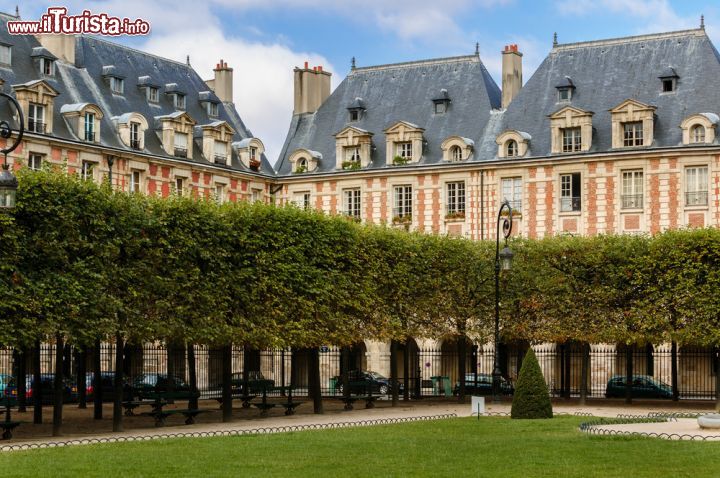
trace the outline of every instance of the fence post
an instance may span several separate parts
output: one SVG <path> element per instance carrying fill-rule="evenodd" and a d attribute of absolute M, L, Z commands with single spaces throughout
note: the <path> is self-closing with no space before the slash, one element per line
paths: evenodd
<path fill-rule="evenodd" d="M 232 419 L 232 355 L 233 348 L 231 343 L 222 347 L 222 416 L 223 422 L 230 422 Z M 245 386 L 244 390 L 245 394 L 249 393 L 247 386 L 247 377 L 246 373 L 243 377 Z"/>
<path fill-rule="evenodd" d="M 79 349 L 75 347 L 77 367 L 76 369 L 77 375 L 78 401 L 78 408 L 83 409 L 87 409 L 87 376 L 86 363 L 87 357 L 86 348 Z"/>
<path fill-rule="evenodd" d="M 54 380 L 53 387 L 53 411 L 52 436 L 61 436 L 62 417 L 63 399 L 65 394 L 64 385 L 64 361 L 65 355 L 64 353 L 63 338 L 59 332 L 56 336 Z"/>
<path fill-rule="evenodd" d="M 33 424 L 42 424 L 42 387 L 40 386 L 41 382 L 41 343 L 39 339 L 35 340 L 33 353 L 34 357 L 33 370 L 32 392 L 33 406 Z"/>
<path fill-rule="evenodd" d="M 672 397 L 672 401 L 679 401 L 678 369 L 678 365 L 677 344 L 674 340 L 671 343 L 671 375 Z"/>
<path fill-rule="evenodd" d="M 26 412 L 26 391 L 27 369 L 27 364 L 28 356 L 26 347 L 22 346 L 21 348 L 17 349 L 18 353 L 17 370 L 18 410 L 20 412 Z"/>
<path fill-rule="evenodd" d="M 398 344 L 396 340 L 392 339 L 390 343 L 390 372 L 391 394 L 392 406 L 397 408 L 399 400 L 398 379 L 397 354 Z M 406 349 L 405 355 L 407 355 L 407 351 Z M 407 380 L 407 375 L 404 376 Z M 407 382 L 405 387 L 407 389 Z"/>
<path fill-rule="evenodd" d="M 196 367 L 196 360 L 194 346 L 192 343 L 187 343 L 187 358 L 189 383 L 192 395 L 189 401 L 189 409 L 198 409 L 198 399 L 197 392 L 198 394 Z"/>
<path fill-rule="evenodd" d="M 466 380 L 467 342 L 466 336 L 463 332 L 458 338 L 458 362 L 459 384 L 458 402 L 464 404 L 466 392 Z"/>
<path fill-rule="evenodd" d="M 96 339 L 93 349 L 93 397 L 94 419 L 99 420 L 103 419 L 103 396 L 101 372 L 101 368 L 102 366 L 101 361 L 102 345 L 100 339 Z"/>
<path fill-rule="evenodd" d="M 625 403 L 630 405 L 632 402 L 632 395 L 633 373 L 633 363 L 632 348 L 628 345 L 626 345 L 626 385 L 625 392 L 626 390 Z"/>
<path fill-rule="evenodd" d="M 114 393 L 113 402 L 113 432 L 119 432 L 123 431 L 122 414 L 123 377 L 123 351 L 124 347 L 122 334 L 119 332 L 116 333 L 115 356 Z"/>
<path fill-rule="evenodd" d="M 583 406 L 586 404 L 587 395 L 588 391 L 588 371 L 590 359 L 590 343 L 582 343 L 581 348 L 581 373 L 580 396 L 580 405 Z"/>

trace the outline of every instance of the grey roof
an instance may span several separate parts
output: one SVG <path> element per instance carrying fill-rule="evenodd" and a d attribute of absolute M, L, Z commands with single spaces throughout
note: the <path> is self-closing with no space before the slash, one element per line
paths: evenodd
<path fill-rule="evenodd" d="M 691 30 L 608 40 L 559 45 L 553 49 L 502 115 L 501 124 L 485 134 L 498 134 L 506 130 L 524 131 L 532 136 L 529 156 L 540 157 L 550 155 L 550 121 L 548 116 L 567 105 L 595 113 L 592 120 L 594 130 L 591 152 L 611 150 L 611 115 L 609 111 L 627 99 L 633 99 L 656 107 L 654 133 L 654 141 L 650 148 L 680 146 L 682 142 L 681 122 L 690 115 L 702 112 L 720 113 L 720 90 L 712 87 L 720 76 L 720 57 L 703 29 Z M 670 64 L 679 77 L 675 92 L 663 93 L 659 74 L 667 69 Z M 575 88 L 571 101 L 559 103 L 555 87 L 566 77 L 571 77 Z M 486 140 L 484 148 L 476 153 L 488 159 L 497 157 L 497 144 Z"/>
<path fill-rule="evenodd" d="M 214 92 L 210 91 L 202 91 L 198 93 L 199 99 L 199 101 L 203 102 L 220 103 L 220 99 L 216 96 Z"/>
<path fill-rule="evenodd" d="M 288 159 L 293 152 L 301 148 L 317 151 L 324 158 L 318 161 L 318 172 L 335 171 L 335 134 L 349 125 L 373 132 L 375 149 L 369 169 L 386 168 L 385 152 L 386 148 L 383 131 L 400 121 L 416 124 L 423 128 L 426 143 L 421 163 L 427 164 L 442 162 L 441 143 L 448 137 L 458 135 L 479 143 L 492 109 L 500 107 L 500 91 L 477 55 L 368 67 L 354 68 L 315 113 L 294 115 L 276 167 L 279 174 L 291 174 L 291 165 Z M 433 100 L 442 94 L 442 89 L 446 90 L 452 101 L 446 114 L 434 114 Z M 359 121 L 349 122 L 348 108 L 355 104 L 357 99 L 361 99 L 361 105 L 366 109 Z"/>
<path fill-rule="evenodd" d="M 168 157 L 154 129 L 154 117 L 175 114 L 176 110 L 170 97 L 161 97 L 158 103 L 149 103 L 144 92 L 137 86 L 149 83 L 142 77 L 150 77 L 153 82 L 161 85 L 176 84 L 179 91 L 186 92 L 186 112 L 199 124 L 209 124 L 219 120 L 226 121 L 235 132 L 233 142 L 252 137 L 231 102 L 219 105 L 219 118 L 209 117 L 204 106 L 200 102 L 200 92 L 208 92 L 208 86 L 194 70 L 184 62 L 176 62 L 104 40 L 80 35 L 76 40 L 76 65 L 56 61 L 56 74 L 51 77 L 41 75 L 31 58 L 32 49 L 42 48 L 37 39 L 30 35 L 9 35 L 6 26 L 7 20 L 15 20 L 14 16 L 0 13 L 0 42 L 13 45 L 12 68 L 0 66 L 0 76 L 8 85 L 23 84 L 30 85 L 41 78 L 59 93 L 55 99 L 53 136 L 69 140 L 77 140 L 62 115 L 63 105 L 68 105 L 64 111 L 81 103 L 93 103 L 103 111 L 100 142 L 103 146 L 130 150 L 119 139 L 113 120 L 120 120 L 130 113 L 137 112 L 147 120 L 150 127 L 145 136 L 145 153 Z M 104 76 L 125 77 L 124 95 L 113 94 Z M 186 161 L 209 165 L 214 163 L 202 157 L 202 146 L 198 140 L 193 148 L 194 156 Z M 233 152 L 230 169 L 256 174 L 240 162 L 238 156 Z M 274 175 L 272 167 L 263 154 L 261 172 Z M 11 89 L 6 84 L 5 91 L 11 93 Z"/>
<path fill-rule="evenodd" d="M 33 48 L 31 53 L 31 57 L 39 57 L 51 59 L 54 60 L 58 58 L 54 55 L 44 47 L 40 46 L 41 47 L 35 47 Z"/>

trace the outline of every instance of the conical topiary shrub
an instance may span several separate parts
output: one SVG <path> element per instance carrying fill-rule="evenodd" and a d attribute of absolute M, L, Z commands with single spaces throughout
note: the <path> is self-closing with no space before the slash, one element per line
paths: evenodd
<path fill-rule="evenodd" d="M 529 419 L 552 418 L 553 414 L 549 393 L 537 359 L 531 347 L 523 360 L 522 365 L 515 389 L 512 403 L 511 418 L 516 419 Z"/>

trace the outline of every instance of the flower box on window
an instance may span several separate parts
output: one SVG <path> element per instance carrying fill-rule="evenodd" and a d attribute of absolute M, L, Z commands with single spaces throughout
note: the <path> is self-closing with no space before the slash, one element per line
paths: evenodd
<path fill-rule="evenodd" d="M 403 157 L 399 155 L 396 155 L 393 159 L 393 165 L 405 165 L 409 163 L 411 159 L 407 157 Z"/>
<path fill-rule="evenodd" d="M 342 169 L 345 170 L 357 170 L 361 169 L 361 163 L 358 161 L 343 161 L 342 164 Z"/>
<path fill-rule="evenodd" d="M 465 212 L 463 211 L 456 211 L 454 212 L 450 212 L 446 214 L 445 219 L 448 221 L 461 221 L 465 219 Z"/>

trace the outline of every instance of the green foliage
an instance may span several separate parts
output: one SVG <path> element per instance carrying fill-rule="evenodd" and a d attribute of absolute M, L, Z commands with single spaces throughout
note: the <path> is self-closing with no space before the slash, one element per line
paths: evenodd
<path fill-rule="evenodd" d="M 403 157 L 399 155 L 397 155 L 393 157 L 393 165 L 405 165 L 409 163 L 411 159 L 407 157 Z"/>
<path fill-rule="evenodd" d="M 360 161 L 343 161 L 341 166 L 343 170 L 359 170 L 361 169 L 361 165 Z"/>
<path fill-rule="evenodd" d="M 523 361 L 514 392 L 511 411 L 511 418 L 516 419 L 532 419 L 553 418 L 552 407 L 548 390 L 544 380 L 542 372 L 534 352 L 530 347 Z"/>

